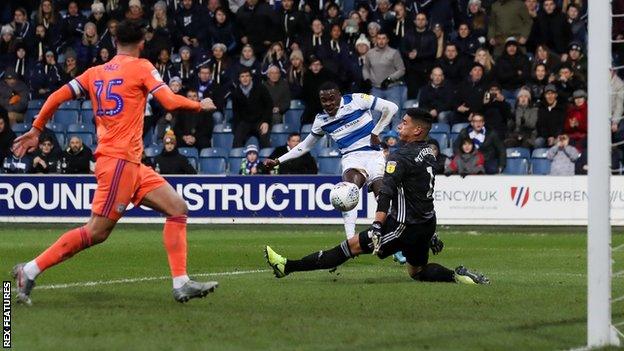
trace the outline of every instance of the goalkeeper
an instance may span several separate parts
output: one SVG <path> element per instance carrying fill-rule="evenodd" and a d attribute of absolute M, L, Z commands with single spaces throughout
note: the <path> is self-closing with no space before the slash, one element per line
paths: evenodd
<path fill-rule="evenodd" d="M 401 250 L 407 260 L 407 271 L 414 280 L 433 282 L 454 282 L 470 284 L 489 284 L 489 278 L 460 266 L 453 270 L 436 263 L 428 263 L 428 253 L 430 248 L 434 255 L 443 250 L 443 244 L 436 234 L 436 218 L 433 201 L 435 157 L 427 142 L 432 123 L 432 117 L 428 112 L 418 109 L 409 109 L 403 117 L 399 130 L 399 136 L 403 144 L 401 148 L 389 156 L 385 169 L 375 220 L 371 227 L 330 250 L 316 252 L 297 260 L 286 259 L 274 251 L 269 246 L 265 246 L 265 255 L 276 276 L 281 278 L 293 272 L 329 269 L 339 266 L 348 260 L 361 254 L 373 254 L 383 259 Z"/>

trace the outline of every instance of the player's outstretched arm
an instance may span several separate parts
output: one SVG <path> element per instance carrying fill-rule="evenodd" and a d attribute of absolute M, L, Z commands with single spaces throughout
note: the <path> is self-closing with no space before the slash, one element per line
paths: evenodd
<path fill-rule="evenodd" d="M 72 99 L 74 95 L 68 85 L 65 85 L 52 93 L 46 100 L 35 120 L 30 131 L 15 139 L 12 149 L 13 153 L 18 157 L 22 157 L 25 153 L 34 151 L 38 144 L 39 136 L 44 129 L 47 123 L 61 104 Z"/>
<path fill-rule="evenodd" d="M 211 99 L 207 98 L 204 99 L 199 102 L 191 100 L 185 97 L 173 93 L 169 87 L 163 84 L 161 87 L 156 89 L 153 93 L 153 95 L 162 106 L 168 111 L 177 110 L 188 110 L 196 112 L 216 110 L 216 107 Z"/>
<path fill-rule="evenodd" d="M 317 135 L 311 132 L 302 142 L 285 154 L 275 160 L 271 159 L 266 159 L 264 162 L 265 167 L 270 170 L 281 163 L 285 162 L 289 160 L 297 158 L 305 154 L 310 151 L 315 144 L 320 140 L 321 136 Z"/>
<path fill-rule="evenodd" d="M 381 112 L 381 116 L 379 120 L 373 129 L 372 134 L 378 136 L 391 121 L 394 115 L 398 112 L 399 108 L 396 104 L 390 101 L 380 98 L 376 98 L 376 102 L 374 106 L 374 110 Z"/>

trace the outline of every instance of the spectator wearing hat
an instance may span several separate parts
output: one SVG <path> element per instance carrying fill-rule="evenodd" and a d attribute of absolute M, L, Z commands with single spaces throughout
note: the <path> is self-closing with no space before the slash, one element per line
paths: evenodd
<path fill-rule="evenodd" d="M 454 119 L 451 124 L 468 122 L 469 116 L 473 113 L 482 112 L 485 92 L 487 88 L 487 84 L 484 79 L 484 69 L 482 65 L 476 62 L 472 66 L 467 79 L 458 86 L 456 96 L 454 100 L 455 103 L 454 110 L 455 108 Z"/>
<path fill-rule="evenodd" d="M 258 147 L 253 144 L 249 144 L 245 149 L 245 158 L 241 162 L 240 171 L 239 169 L 239 174 L 244 175 L 254 175 L 259 173 L 260 164 L 260 160 L 258 156 Z"/>
<path fill-rule="evenodd" d="M 506 101 L 499 83 L 492 83 L 487 93 L 484 94 L 483 108 L 486 124 L 490 130 L 494 130 L 501 139 L 501 140 L 505 140 L 507 136 L 508 125 L 513 122 L 513 117 L 510 104 Z"/>
<path fill-rule="evenodd" d="M 85 146 L 81 138 L 77 136 L 72 136 L 69 141 L 67 147 L 63 152 L 60 159 L 61 165 L 61 173 L 66 174 L 89 174 L 91 171 L 91 163 L 94 162 L 92 151 L 89 147 Z"/>
<path fill-rule="evenodd" d="M 366 54 L 370 49 L 370 43 L 364 34 L 361 34 L 359 38 L 355 42 L 355 50 L 351 56 L 347 56 L 346 70 L 348 74 L 347 81 L 350 82 L 348 89 L 350 91 L 367 93 L 370 92 L 371 86 L 364 80 L 362 70 L 364 66 L 366 58 Z"/>
<path fill-rule="evenodd" d="M 380 32 L 377 36 L 377 45 L 367 52 L 365 63 L 363 70 L 363 78 L 371 81 L 372 87 L 371 94 L 377 97 L 385 99 L 393 102 L 399 106 L 402 106 L 404 89 L 402 79 L 405 74 L 405 67 L 399 51 L 388 46 L 388 37 L 386 33 Z M 400 116 L 395 115 L 393 119 L 395 124 Z"/>
<path fill-rule="evenodd" d="M 95 24 L 99 38 L 103 35 L 107 28 L 107 23 L 109 19 L 108 13 L 106 13 L 104 4 L 101 2 L 93 2 L 91 5 L 91 14 L 88 18 L 87 21 Z"/>
<path fill-rule="evenodd" d="M 561 64 L 558 70 L 558 74 L 557 79 L 554 83 L 555 86 L 559 95 L 559 99 L 564 102 L 568 102 L 571 98 L 574 91 L 581 89 L 585 89 L 585 83 L 576 77 L 576 73 L 569 63 L 565 62 L 566 63 Z"/>
<path fill-rule="evenodd" d="M 560 55 L 566 54 L 568 45 L 572 38 L 571 28 L 565 16 L 558 7 L 555 0 L 545 0 L 542 5 L 542 9 L 539 13 L 533 24 L 531 43 L 534 45 L 544 44 Z"/>
<path fill-rule="evenodd" d="M 316 161 L 312 155 L 308 152 L 302 156 L 279 165 L 276 168 L 278 174 L 317 174 L 318 172 Z M 279 146 L 273 151 L 269 157 L 269 159 L 276 159 L 287 153 L 289 151 L 297 146 L 302 140 L 301 136 L 298 132 L 294 132 L 289 135 L 286 144 Z"/>
<path fill-rule="evenodd" d="M 467 175 L 485 174 L 485 159 L 483 154 L 475 146 L 473 139 L 469 138 L 464 138 L 466 139 L 458 140 L 461 146 L 458 151 L 450 162 L 445 168 L 445 175 L 458 174 L 464 177 Z"/>
<path fill-rule="evenodd" d="M 527 57 L 523 53 L 518 50 L 519 43 L 514 36 L 506 39 L 505 47 L 505 51 L 497 61 L 496 70 L 496 77 L 503 90 L 503 95 L 508 99 L 514 99 L 517 93 L 517 90 L 529 80 L 531 69 L 530 63 Z"/>
<path fill-rule="evenodd" d="M 488 24 L 488 15 L 483 5 L 481 0 L 458 0 L 458 9 L 457 14 L 461 19 L 457 21 L 458 23 L 462 22 L 466 22 L 481 45 L 483 45 L 487 42 Z"/>
<path fill-rule="evenodd" d="M 377 36 L 382 30 L 381 26 L 379 23 L 375 22 L 370 22 L 366 27 L 368 38 L 371 43 L 373 47 L 377 45 L 377 39 L 376 41 Z"/>
<path fill-rule="evenodd" d="M 430 77 L 430 82 L 420 90 L 419 106 L 428 111 L 439 123 L 449 123 L 454 120 L 452 115 L 453 111 L 452 106 L 453 91 L 447 84 L 445 80 L 445 76 L 441 67 L 434 67 L 431 72 Z"/>
<path fill-rule="evenodd" d="M 228 18 L 228 14 L 225 9 L 220 7 L 215 10 L 214 16 L 214 20 L 210 21 L 207 26 L 208 30 L 208 38 L 212 40 L 211 45 L 218 43 L 224 44 L 226 48 L 225 52 L 235 52 L 237 46 L 237 42 L 233 25 L 233 21 Z"/>
<path fill-rule="evenodd" d="M 11 150 L 13 142 L 16 137 L 16 135 L 11 128 L 8 116 L 7 116 L 5 111 L 0 111 L 0 166 L 4 164 L 4 159 L 12 154 Z"/>
<path fill-rule="evenodd" d="M 289 85 L 289 89 L 291 93 L 291 99 L 297 99 L 302 100 L 304 99 L 303 92 L 303 80 L 305 75 L 306 69 L 305 63 L 302 52 L 299 50 L 292 50 L 294 51 L 290 54 L 289 61 L 290 64 L 287 71 L 287 81 Z"/>
<path fill-rule="evenodd" d="M 124 15 L 124 19 L 133 21 L 137 21 L 141 22 L 144 26 L 148 24 L 144 16 L 143 6 L 140 0 L 130 0 L 128 3 L 128 8 Z"/>
<path fill-rule="evenodd" d="M 211 145 L 212 134 L 214 123 L 211 112 L 202 112 L 198 113 L 185 111 L 174 112 L 174 118 L 175 122 L 173 128 L 176 138 L 178 147 L 193 147 L 199 150 L 210 147 Z M 200 101 L 197 91 L 190 89 L 185 94 L 188 99 L 195 101 Z"/>
<path fill-rule="evenodd" d="M 269 93 L 273 102 L 272 115 L 272 124 L 283 123 L 283 117 L 287 110 L 289 109 L 290 105 L 291 96 L 288 84 L 284 78 L 282 77 L 280 69 L 276 66 L 269 66 L 267 74 L 267 80 L 263 82 Z"/>
<path fill-rule="evenodd" d="M 206 38 L 203 37 L 203 33 L 207 34 L 202 25 L 201 12 L 198 6 L 191 0 L 182 0 L 181 5 L 175 18 L 176 28 L 178 36 L 178 43 L 188 46 L 193 46 L 193 42 L 198 43 L 204 43 Z"/>
<path fill-rule="evenodd" d="M 0 32 L 0 67 L 5 67 L 15 55 L 16 48 L 17 42 L 14 35 L 14 29 L 8 24 L 1 27 Z"/>
<path fill-rule="evenodd" d="M 435 65 L 440 67 L 443 70 L 446 81 L 452 87 L 457 86 L 466 77 L 469 65 L 470 64 L 465 57 L 460 55 L 456 45 L 449 41 L 444 47 L 443 56 L 436 61 Z"/>
<path fill-rule="evenodd" d="M 74 45 L 72 44 L 81 40 L 84 31 L 84 27 L 87 22 L 87 18 L 80 12 L 77 1 L 72 0 L 68 3 L 67 8 L 67 12 L 62 21 L 62 36 L 64 40 L 67 45 Z"/>
<path fill-rule="evenodd" d="M 161 0 L 155 3 L 153 7 L 153 14 L 149 23 L 149 27 L 153 33 L 152 44 L 156 50 L 164 49 L 169 49 L 173 47 L 177 47 L 181 42 L 174 42 L 180 36 L 174 20 L 168 15 L 166 2 Z"/>
<path fill-rule="evenodd" d="M 543 100 L 538 109 L 538 118 L 536 126 L 537 132 L 537 137 L 535 141 L 535 145 L 537 148 L 546 147 L 551 147 L 555 145 L 557 141 L 557 137 L 562 134 L 566 116 L 566 112 L 563 104 L 559 102 L 558 97 L 557 89 L 554 84 L 549 84 L 545 87 Z"/>
<path fill-rule="evenodd" d="M 180 61 L 174 64 L 173 69 L 173 75 L 179 78 L 181 83 L 184 88 L 188 88 L 196 75 L 196 71 L 195 67 L 192 62 L 191 49 L 187 46 L 182 46 L 179 50 Z"/>
<path fill-rule="evenodd" d="M 533 21 L 526 6 L 521 1 L 515 0 L 500 0 L 493 3 L 491 8 L 487 33 L 488 43 L 494 47 L 495 56 L 499 56 L 504 51 L 507 38 L 512 37 L 516 38 L 518 45 L 525 45 L 530 34 Z"/>
<path fill-rule="evenodd" d="M 518 147 L 533 148 L 535 144 L 535 139 L 537 134 L 536 127 L 538 116 L 538 108 L 532 103 L 530 90 L 523 86 L 518 92 L 511 131 L 505 141 L 505 147 Z"/>
<path fill-rule="evenodd" d="M 579 159 L 580 155 L 577 149 L 569 144 L 569 139 L 567 135 L 563 134 L 557 137 L 556 144 L 549 149 L 546 156 L 551 162 L 550 175 L 563 176 L 575 175 L 575 162 Z"/>
<path fill-rule="evenodd" d="M 398 142 L 399 144 L 399 136 L 396 130 L 391 130 L 384 134 L 383 141 L 387 146 L 390 152 L 394 151 L 399 147 Z"/>
<path fill-rule="evenodd" d="M 436 139 L 430 138 L 427 142 L 429 147 L 432 151 L 432 152 L 435 157 L 434 174 L 444 174 L 446 168 L 450 162 L 449 158 L 445 154 L 441 153 L 440 146 Z"/>
<path fill-rule="evenodd" d="M 60 166 L 58 156 L 58 152 L 53 152 L 55 146 L 53 141 L 49 136 L 45 136 L 40 139 L 38 149 L 33 156 L 31 173 L 42 173 L 46 174 L 51 173 L 60 173 Z"/>
<path fill-rule="evenodd" d="M 460 154 L 464 140 L 468 139 L 472 140 L 475 147 L 483 154 L 485 163 L 484 166 L 486 174 L 495 174 L 502 173 L 506 165 L 506 150 L 502 140 L 498 135 L 495 130 L 492 130 L 485 125 L 485 119 L 483 115 L 479 113 L 474 113 L 471 118 L 469 126 L 461 130 L 453 145 L 454 153 L 456 155 Z"/>
<path fill-rule="evenodd" d="M 249 44 L 253 46 L 256 55 L 263 56 L 271 42 L 274 42 L 274 33 L 270 28 L 276 27 L 275 15 L 267 3 L 256 0 L 246 0 L 244 4 L 240 7 L 236 13 L 236 21 L 238 32 L 238 39 L 242 45 Z"/>
<path fill-rule="evenodd" d="M 233 144 L 233 148 L 242 147 L 250 136 L 255 136 L 259 139 L 261 148 L 270 147 L 269 134 L 272 115 L 273 102 L 269 93 L 265 86 L 258 82 L 253 82 L 250 70 L 242 70 L 239 74 L 238 80 L 239 84 L 232 92 L 233 126 L 234 135 Z"/>
<path fill-rule="evenodd" d="M 186 157 L 180 154 L 176 145 L 176 138 L 173 131 L 169 129 L 163 139 L 163 149 L 161 153 L 154 158 L 154 168 L 157 173 L 164 174 L 195 174 L 197 173 Z"/>
<path fill-rule="evenodd" d="M 311 124 L 317 114 L 322 112 L 319 96 L 320 87 L 323 83 L 334 80 L 330 72 L 325 69 L 322 62 L 318 57 L 312 56 L 309 60 L 308 70 L 304 73 L 302 91 L 302 97 L 305 104 L 305 108 L 301 117 L 301 124 Z"/>
<path fill-rule="evenodd" d="M 0 107 L 5 110 L 6 110 L 11 126 L 18 122 L 22 121 L 28 105 L 29 97 L 29 93 L 28 86 L 21 80 L 12 67 L 9 67 L 5 72 L 2 80 L 0 83 Z"/>
<path fill-rule="evenodd" d="M 79 66 L 78 62 L 76 58 L 76 53 L 72 48 L 68 48 L 65 52 L 65 62 L 61 65 L 62 69 L 62 73 L 61 74 L 63 82 L 67 83 L 78 76 L 81 72 L 83 66 Z"/>
<path fill-rule="evenodd" d="M 564 126 L 564 132 L 569 138 L 569 144 L 577 148 L 581 152 L 585 149 L 587 142 L 588 115 L 587 98 L 586 92 L 583 90 L 578 90 L 573 93 L 572 102 L 567 109 L 566 118 Z"/>
<path fill-rule="evenodd" d="M 215 84 L 226 87 L 230 85 L 232 81 L 230 66 L 229 60 L 226 54 L 227 47 L 221 43 L 216 43 L 212 45 L 212 56 L 205 64 L 211 68 L 212 78 Z"/>
<path fill-rule="evenodd" d="M 587 75 L 587 59 L 583 53 L 583 48 L 581 44 L 577 42 L 572 42 L 568 47 L 568 51 L 567 55 L 564 55 L 565 61 L 567 63 L 572 67 L 575 73 L 580 80 L 585 82 Z"/>
<path fill-rule="evenodd" d="M 427 83 L 427 77 L 436 57 L 436 44 L 437 40 L 435 34 L 427 28 L 428 23 L 426 13 L 420 13 L 416 15 L 414 22 L 414 27 L 409 27 L 404 39 L 404 45 L 401 46 L 401 51 L 406 68 L 407 75 L 406 79 L 409 99 L 414 99 L 418 96 L 419 90 Z"/>

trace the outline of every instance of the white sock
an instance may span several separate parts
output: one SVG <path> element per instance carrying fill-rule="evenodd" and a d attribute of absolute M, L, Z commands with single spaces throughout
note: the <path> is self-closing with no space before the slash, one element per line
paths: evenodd
<path fill-rule="evenodd" d="M 28 279 L 33 280 L 36 278 L 36 277 L 41 271 L 37 264 L 36 264 L 35 260 L 32 260 L 24 265 L 24 273 Z"/>
<path fill-rule="evenodd" d="M 173 288 L 176 289 L 181 288 L 186 282 L 190 281 L 190 278 L 187 276 L 189 275 L 180 275 L 182 276 L 173 277 Z"/>
<path fill-rule="evenodd" d="M 342 212 L 343 216 L 344 224 L 345 231 L 347 239 L 349 239 L 355 235 L 355 231 L 357 216 L 357 208 L 347 212 Z"/>

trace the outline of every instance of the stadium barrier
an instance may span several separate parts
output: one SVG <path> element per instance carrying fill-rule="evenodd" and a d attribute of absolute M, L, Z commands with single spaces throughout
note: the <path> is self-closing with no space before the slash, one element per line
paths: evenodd
<path fill-rule="evenodd" d="M 542 176 L 469 176 L 465 178 L 438 176 L 436 180 L 434 195 L 439 224 L 570 225 L 585 225 L 587 221 L 587 178 L 583 176 L 562 177 Z M 341 179 L 335 176 L 169 176 L 168 180 L 187 201 L 189 208 L 189 223 L 277 223 L 338 224 L 342 223 L 341 213 L 333 209 L 329 199 L 331 187 Z M 86 220 L 90 214 L 90 202 L 96 187 L 95 178 L 91 176 L 0 175 L 0 222 L 78 222 Z M 624 177 L 614 176 L 612 180 L 611 200 L 612 204 L 611 222 L 616 225 L 624 225 Z M 164 221 L 160 214 L 145 208 L 134 208 L 130 205 L 122 222 L 147 223 Z M 359 223 L 367 224 L 374 215 L 376 203 L 371 193 L 359 205 Z"/>

